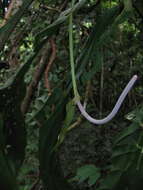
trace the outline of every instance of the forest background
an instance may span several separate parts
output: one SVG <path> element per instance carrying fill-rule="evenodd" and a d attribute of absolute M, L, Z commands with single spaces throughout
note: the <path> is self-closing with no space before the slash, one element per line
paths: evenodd
<path fill-rule="evenodd" d="M 71 9 L 71 1 L 65 0 L 1 0 L 0 3 L 0 189 L 9 190 L 38 190 L 42 189 L 55 190 L 80 189 L 84 190 L 88 189 L 105 190 L 142 190 L 143 184 L 143 160 L 142 156 L 143 150 L 143 106 L 142 102 L 143 94 L 143 67 L 142 63 L 143 57 L 142 49 L 143 47 L 143 2 L 140 0 L 84 0 L 76 1 Z M 119 95 L 129 80 L 134 74 L 138 74 L 138 79 L 134 87 L 130 92 L 124 102 L 118 114 L 113 120 L 106 124 L 99 126 L 92 124 L 82 117 L 74 102 L 74 98 L 71 75 L 69 45 L 69 18 L 72 13 L 73 17 L 73 36 L 75 67 L 77 84 L 81 100 L 86 105 L 86 109 L 93 117 L 102 118 L 106 116 L 112 109 Z"/>

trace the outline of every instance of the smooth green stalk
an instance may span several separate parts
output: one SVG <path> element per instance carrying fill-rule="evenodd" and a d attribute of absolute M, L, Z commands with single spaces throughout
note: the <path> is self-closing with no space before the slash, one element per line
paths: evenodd
<path fill-rule="evenodd" d="M 74 94 L 75 97 L 74 100 L 78 107 L 82 115 L 89 121 L 94 124 L 98 124 L 98 125 L 107 123 L 109 121 L 116 115 L 122 104 L 129 91 L 130 91 L 136 81 L 138 77 L 137 75 L 134 75 L 125 88 L 117 101 L 117 102 L 114 107 L 110 114 L 106 117 L 104 119 L 100 119 L 100 120 L 92 118 L 86 111 L 84 107 L 83 105 L 82 107 L 77 89 L 76 81 L 75 70 L 74 63 L 73 46 L 73 18 L 72 11 L 69 17 L 69 42 L 70 58 L 71 70 L 72 78 L 72 82 Z M 72 10 L 74 5 L 74 0 L 72 0 L 72 8 L 71 6 Z M 118 20 L 117 21 L 118 23 Z"/>
<path fill-rule="evenodd" d="M 74 58 L 73 49 L 73 17 L 72 12 L 69 17 L 69 44 L 70 58 L 71 72 L 72 78 L 73 92 L 74 90 L 75 101 L 78 101 L 79 100 L 79 96 L 78 94 L 76 81 L 75 70 Z M 74 5 L 74 0 L 72 0 L 72 9 Z"/>

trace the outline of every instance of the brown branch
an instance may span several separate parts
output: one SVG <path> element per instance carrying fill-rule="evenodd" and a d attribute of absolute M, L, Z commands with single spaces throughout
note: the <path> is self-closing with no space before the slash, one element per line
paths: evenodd
<path fill-rule="evenodd" d="M 11 1 L 9 5 L 8 9 L 6 13 L 2 24 L 1 23 L 1 27 L 6 24 L 6 23 L 11 15 L 13 8 L 15 4 L 15 0 L 11 0 Z"/>
<path fill-rule="evenodd" d="M 29 23 L 26 24 L 21 27 L 20 30 L 16 31 L 14 31 L 14 35 L 11 39 L 10 37 L 10 42 L 12 43 L 9 43 L 9 50 L 6 54 L 6 56 L 8 59 L 10 66 L 17 66 L 19 62 L 19 59 L 17 57 L 19 56 L 17 56 L 19 52 L 19 50 L 18 49 L 23 42 L 23 40 L 25 36 L 25 33 L 26 35 L 28 31 L 29 33 L 29 28 L 31 25 L 33 21 L 34 17 L 32 16 L 30 17 L 29 18 Z"/>
<path fill-rule="evenodd" d="M 53 39 L 50 39 L 49 41 L 51 46 L 52 52 L 52 53 L 49 60 L 48 64 L 45 71 L 45 86 L 48 90 L 50 96 L 52 92 L 50 84 L 48 77 L 49 72 L 54 61 L 56 57 L 56 47 L 55 43 Z"/>
<path fill-rule="evenodd" d="M 59 7 L 60 12 L 65 9 L 69 1 L 67 0 L 65 0 L 62 4 L 60 8 Z"/>
<path fill-rule="evenodd" d="M 18 50 L 19 46 L 22 44 L 26 29 L 27 26 L 25 26 L 27 25 L 23 26 L 21 30 L 18 32 L 17 32 L 15 37 L 14 38 L 10 38 L 10 40 L 11 44 L 9 49 L 10 49 L 7 53 L 8 60 L 11 67 L 14 67 L 18 65 L 19 61 L 18 56 L 17 56 L 19 51 Z"/>
<path fill-rule="evenodd" d="M 43 4 L 39 6 L 44 9 L 54 11 L 59 12 L 61 11 L 57 8 L 54 8 Z"/>
<path fill-rule="evenodd" d="M 45 70 L 47 63 L 48 56 L 50 52 L 48 51 L 48 47 L 49 46 L 45 46 L 43 50 L 42 49 L 42 53 L 39 65 L 37 66 L 32 80 L 30 84 L 27 89 L 27 92 L 22 104 L 21 109 L 23 114 L 27 113 L 29 108 L 32 101 L 33 96 L 35 92 L 39 82 L 40 81 L 42 76 L 45 71 Z M 48 52 L 47 54 L 47 50 Z"/>
<path fill-rule="evenodd" d="M 22 1 L 18 0 L 11 0 L 10 4 L 9 4 L 7 12 L 5 14 L 3 22 L 0 26 L 1 26 L 1 27 L 5 25 L 11 16 L 12 15 L 14 14 L 15 10 L 19 9 L 20 5 L 21 7 Z"/>

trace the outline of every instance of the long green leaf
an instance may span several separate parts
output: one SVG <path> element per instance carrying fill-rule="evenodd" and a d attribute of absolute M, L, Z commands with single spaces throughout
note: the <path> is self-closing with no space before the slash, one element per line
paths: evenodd
<path fill-rule="evenodd" d="M 125 190 L 127 189 L 132 190 L 136 189 L 136 188 L 140 190 L 142 189 L 143 181 L 143 176 L 142 178 L 143 172 L 143 158 L 142 154 L 143 150 L 143 133 L 141 128 L 140 127 L 140 121 L 141 121 L 143 117 L 143 112 L 141 107 L 141 110 L 137 112 L 138 114 L 134 120 L 132 125 L 123 130 L 116 138 L 113 145 L 113 153 L 111 159 L 111 168 L 108 176 L 103 180 L 99 189 L 100 190 L 109 190 L 107 189 L 116 190 L 121 190 L 119 189 Z M 118 176 L 117 174 L 117 181 L 113 180 L 116 172 L 120 175 Z"/>
<path fill-rule="evenodd" d="M 7 156 L 3 153 L 5 152 L 0 151 L 0 189 L 3 190 L 18 190 L 18 186 L 17 186 L 15 173 L 13 171 L 10 165 L 10 163 L 6 157 Z"/>
<path fill-rule="evenodd" d="M 22 5 L 16 13 L 9 19 L 8 23 L 4 25 L 4 26 L 0 28 L 0 51 L 2 50 L 6 42 L 11 34 L 14 30 L 16 26 L 20 20 L 24 13 L 30 5 L 34 0 L 24 0 Z"/>
<path fill-rule="evenodd" d="M 9 190 L 15 190 L 17 189 L 16 180 L 16 174 L 14 168 L 12 170 L 12 163 L 8 162 L 11 161 L 7 159 L 7 155 L 5 153 L 6 149 L 5 138 L 4 131 L 3 126 L 4 128 L 4 124 L 1 114 L 0 116 L 0 189 Z"/>
<path fill-rule="evenodd" d="M 64 114 L 66 103 L 66 98 L 63 94 L 59 100 L 59 104 L 56 106 L 56 110 L 40 129 L 39 148 L 39 152 L 40 170 L 41 178 L 42 178 L 45 188 L 47 188 L 47 186 L 49 190 L 65 190 L 69 189 L 69 185 L 68 184 L 64 178 L 61 171 L 60 164 L 58 159 L 57 154 L 54 150 L 54 148 L 57 142 L 59 133 L 61 129 L 63 120 L 64 120 Z"/>
<path fill-rule="evenodd" d="M 99 49 L 103 47 L 102 46 L 109 42 L 109 41 L 111 38 L 111 34 L 114 33 L 118 25 L 118 24 L 122 23 L 130 17 L 131 13 L 132 12 L 127 11 L 124 9 L 121 10 L 121 8 L 117 6 L 106 11 L 98 18 L 97 22 L 93 27 L 92 31 L 80 54 L 77 58 L 77 70 L 79 71 L 77 75 L 77 79 L 81 74 L 81 72 L 83 73 L 86 63 L 89 63 L 90 61 L 94 62 L 95 59 L 96 61 L 96 56 L 98 56 Z M 96 65 L 96 62 L 95 63 Z"/>
<path fill-rule="evenodd" d="M 18 169 L 21 165 L 24 158 L 25 153 L 26 139 L 26 135 L 25 122 L 23 116 L 21 112 L 21 103 L 25 95 L 25 90 L 26 90 L 24 82 L 24 76 L 26 72 L 27 72 L 29 68 L 31 63 L 35 57 L 36 53 L 30 57 L 30 58 L 16 73 L 12 78 L 10 78 L 6 84 L 0 88 L 0 96 L 1 100 L 0 105 L 0 111 L 1 117 L 3 121 L 3 129 L 5 137 L 5 144 L 10 146 L 7 150 L 8 154 L 7 155 L 13 162 L 15 164 L 15 168 Z"/>
<path fill-rule="evenodd" d="M 59 25 L 66 21 L 68 18 L 71 12 L 75 12 L 79 10 L 86 2 L 86 0 L 81 0 L 76 4 L 74 6 L 72 10 L 71 8 L 63 12 L 59 15 L 58 19 L 51 24 L 45 29 L 37 34 L 35 38 L 35 42 L 37 43 L 37 42 L 41 41 L 41 39 L 45 37 L 49 37 L 54 34 L 57 29 L 58 29 Z"/>

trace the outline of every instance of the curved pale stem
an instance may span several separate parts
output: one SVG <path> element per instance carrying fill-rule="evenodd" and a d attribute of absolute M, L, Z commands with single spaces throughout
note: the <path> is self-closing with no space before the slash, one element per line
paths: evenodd
<path fill-rule="evenodd" d="M 85 110 L 80 101 L 77 101 L 76 103 L 82 115 L 89 121 L 94 124 L 95 124 L 99 125 L 104 124 L 108 122 L 116 115 L 122 104 L 129 91 L 130 91 L 137 79 L 138 78 L 137 75 L 134 75 L 127 85 L 126 86 L 118 99 L 113 109 L 110 114 L 106 117 L 102 119 L 99 120 L 97 119 L 92 118 Z"/>
<path fill-rule="evenodd" d="M 95 124 L 99 125 L 104 124 L 108 122 L 116 115 L 122 104 L 129 91 L 130 91 L 137 79 L 138 78 L 137 75 L 134 75 L 125 88 L 121 94 L 114 107 L 110 114 L 106 117 L 100 120 L 92 118 L 85 110 L 84 106 L 82 106 L 81 102 L 80 102 L 77 88 L 76 81 L 75 71 L 74 64 L 73 46 L 73 24 L 72 19 L 73 21 L 72 12 L 69 17 L 69 41 L 70 59 L 71 68 L 72 80 L 73 88 L 75 99 L 75 101 L 82 115 L 89 121 L 94 124 Z M 72 9 L 74 5 L 74 0 L 72 0 Z"/>

